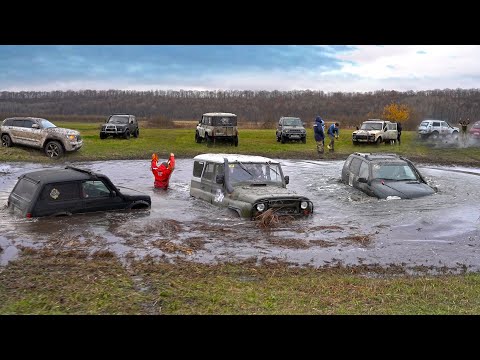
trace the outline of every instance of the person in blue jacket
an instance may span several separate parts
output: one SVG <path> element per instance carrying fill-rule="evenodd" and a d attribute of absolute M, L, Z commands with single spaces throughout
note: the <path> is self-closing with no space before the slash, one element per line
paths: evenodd
<path fill-rule="evenodd" d="M 317 144 L 317 151 L 319 155 L 323 154 L 324 152 L 324 143 L 325 135 L 324 133 L 325 123 L 321 117 L 317 115 L 313 126 L 314 132 L 314 137 Z"/>
<path fill-rule="evenodd" d="M 330 139 L 330 142 L 328 146 L 328 148 L 332 153 L 334 150 L 334 141 L 335 137 L 337 140 L 339 136 L 339 123 L 337 122 L 329 126 L 327 133 Z"/>

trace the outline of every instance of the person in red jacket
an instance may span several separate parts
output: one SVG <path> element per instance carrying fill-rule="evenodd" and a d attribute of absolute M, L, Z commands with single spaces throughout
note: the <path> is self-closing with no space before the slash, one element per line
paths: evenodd
<path fill-rule="evenodd" d="M 152 155 L 151 170 L 155 178 L 154 185 L 155 188 L 160 188 L 165 190 L 168 188 L 170 176 L 173 171 L 175 167 L 175 161 L 174 154 L 170 152 L 170 156 L 167 162 L 162 162 L 158 167 L 158 157 L 154 152 Z"/>

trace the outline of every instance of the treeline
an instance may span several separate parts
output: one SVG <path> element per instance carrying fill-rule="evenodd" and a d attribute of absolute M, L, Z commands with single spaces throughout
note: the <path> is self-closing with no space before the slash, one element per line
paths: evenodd
<path fill-rule="evenodd" d="M 480 89 L 446 89 L 440 90 L 398 92 L 382 90 L 364 93 L 340 92 L 326 93 L 322 91 L 299 90 L 295 91 L 225 91 L 165 90 L 146 91 L 118 90 L 42 91 L 0 92 L 0 114 L 7 116 L 34 116 L 45 117 L 52 114 L 69 119 L 75 116 L 100 120 L 104 120 L 110 113 L 130 113 L 160 126 L 169 126 L 173 120 L 198 120 L 202 113 L 216 111 L 237 113 L 240 127 L 242 122 L 248 122 L 260 127 L 272 128 L 281 116 L 298 116 L 308 124 L 312 123 L 316 114 L 320 115 L 328 121 L 338 121 L 343 126 L 355 126 L 369 118 L 381 118 L 384 107 L 392 102 L 408 106 L 410 110 L 410 118 L 404 125 L 404 129 L 414 129 L 422 119 L 433 118 L 445 120 L 455 124 L 461 119 L 480 120 Z"/>

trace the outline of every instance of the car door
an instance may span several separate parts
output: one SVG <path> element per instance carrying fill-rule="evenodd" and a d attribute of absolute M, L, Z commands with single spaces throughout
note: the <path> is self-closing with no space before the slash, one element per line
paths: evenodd
<path fill-rule="evenodd" d="M 201 123 L 198 129 L 199 135 L 202 138 L 206 137 L 205 136 L 206 117 L 204 116 L 203 115 L 201 122 Z"/>
<path fill-rule="evenodd" d="M 276 136 L 279 137 L 281 136 L 282 130 L 283 121 L 281 118 L 278 123 L 277 129 L 276 132 Z"/>
<path fill-rule="evenodd" d="M 24 144 L 23 126 L 24 120 L 22 119 L 14 119 L 13 122 L 11 129 L 11 137 L 13 142 L 20 144 Z"/>
<path fill-rule="evenodd" d="M 217 176 L 224 176 L 224 164 L 215 164 L 214 169 L 214 173 L 211 186 L 211 199 L 214 204 L 221 206 L 228 206 L 229 200 L 228 202 L 228 197 L 226 193 L 224 183 L 217 183 L 216 180 Z"/>
<path fill-rule="evenodd" d="M 205 168 L 202 175 L 199 192 L 199 197 L 202 199 L 207 201 L 211 203 L 213 202 L 212 187 L 212 186 L 214 179 L 214 174 L 215 164 L 210 162 L 206 162 Z"/>
<path fill-rule="evenodd" d="M 370 178 L 370 174 L 369 163 L 366 161 L 362 160 L 359 169 L 357 181 L 357 188 L 362 191 L 370 195 L 374 195 L 370 188 L 370 186 L 368 182 Z M 358 182 L 358 178 L 359 180 L 360 178 L 364 178 L 367 182 L 366 183 L 362 182 Z"/>
<path fill-rule="evenodd" d="M 87 180 L 81 182 L 81 193 L 85 204 L 84 211 L 88 212 L 105 211 L 123 209 L 127 205 L 121 196 L 120 196 L 104 182 L 100 180 Z"/>
<path fill-rule="evenodd" d="M 354 157 L 356 158 L 353 158 L 351 163 L 350 166 L 350 172 L 349 177 L 348 184 L 353 187 L 358 188 L 358 177 L 360 166 L 362 162 L 363 161 L 359 158 Z"/>
<path fill-rule="evenodd" d="M 396 140 L 398 136 L 397 127 L 397 123 L 387 123 L 387 139 L 392 140 Z"/>
<path fill-rule="evenodd" d="M 40 126 L 36 121 L 29 119 L 25 119 L 23 123 L 23 133 L 25 144 L 34 147 L 41 147 L 41 139 L 42 135 L 41 133 Z"/>
<path fill-rule="evenodd" d="M 35 214 L 38 216 L 42 216 L 80 213 L 84 211 L 84 202 L 80 194 L 80 184 L 77 180 L 72 182 L 65 182 L 46 184 L 42 190 L 36 205 L 35 206 Z"/>
<path fill-rule="evenodd" d="M 441 128 L 440 123 L 439 121 L 435 121 L 433 122 L 432 123 L 432 133 L 436 131 L 439 134 L 441 134 Z"/>
<path fill-rule="evenodd" d="M 441 133 L 442 135 L 446 135 L 450 133 L 450 130 L 448 124 L 444 121 L 442 121 L 441 124 Z"/>

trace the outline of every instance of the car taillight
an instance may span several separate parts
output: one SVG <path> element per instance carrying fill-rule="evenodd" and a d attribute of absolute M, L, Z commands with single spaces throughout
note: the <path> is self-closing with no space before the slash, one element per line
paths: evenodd
<path fill-rule="evenodd" d="M 31 213 L 27 213 L 26 216 L 28 218 L 32 218 L 32 214 Z"/>

